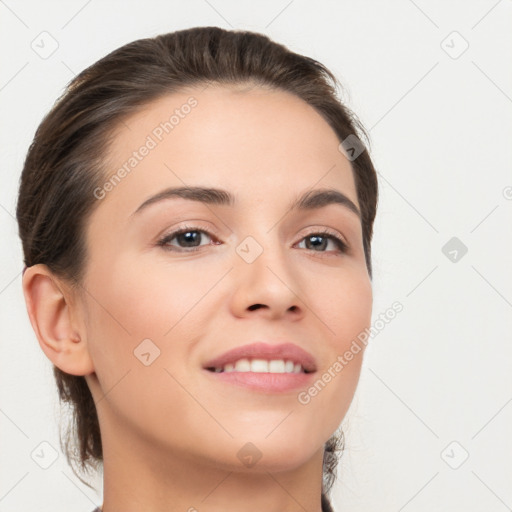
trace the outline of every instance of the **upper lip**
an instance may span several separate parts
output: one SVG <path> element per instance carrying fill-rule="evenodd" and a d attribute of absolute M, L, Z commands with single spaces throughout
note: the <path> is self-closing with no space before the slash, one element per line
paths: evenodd
<path fill-rule="evenodd" d="M 260 341 L 237 347 L 226 352 L 205 363 L 204 368 L 220 368 L 229 363 L 234 363 L 239 360 L 244 358 L 251 359 L 265 359 L 269 360 L 276 359 L 291 360 L 295 364 L 299 363 L 305 371 L 310 372 L 316 371 L 316 362 L 314 357 L 308 352 L 293 343 L 270 344 Z"/>

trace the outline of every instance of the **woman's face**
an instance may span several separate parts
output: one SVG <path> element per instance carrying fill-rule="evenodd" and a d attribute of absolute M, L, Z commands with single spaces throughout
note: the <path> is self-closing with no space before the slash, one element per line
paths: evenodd
<path fill-rule="evenodd" d="M 262 456 L 255 468 L 283 469 L 297 466 L 318 453 L 344 417 L 356 388 L 364 350 L 357 352 L 349 362 L 344 356 L 354 339 L 371 324 L 372 290 L 364 255 L 360 217 L 344 203 L 316 201 L 307 208 L 290 207 L 304 193 L 330 188 L 345 196 L 359 208 L 351 164 L 338 149 L 339 142 L 333 130 L 313 108 L 291 94 L 255 88 L 242 90 L 229 87 L 212 86 L 162 97 L 125 121 L 116 133 L 108 160 L 109 176 L 95 194 L 100 202 L 90 219 L 86 232 L 89 255 L 84 281 L 83 308 L 86 340 L 95 371 L 86 377 L 96 400 L 104 442 L 142 443 L 162 456 L 177 455 L 223 467 L 243 467 L 245 455 Z M 313 356 L 314 373 L 284 374 L 281 362 L 270 366 L 281 374 L 271 377 L 255 372 L 217 372 L 206 369 L 207 363 L 226 351 L 259 341 L 274 347 L 283 343 L 295 345 Z M 221 195 L 203 194 L 203 199 L 169 194 L 141 205 L 165 191 L 185 187 L 213 188 L 224 191 Z M 261 357 L 255 359 L 280 360 L 280 354 Z M 339 237 L 348 247 L 344 251 L 334 237 Z M 283 357 L 285 361 L 297 357 L 287 352 Z M 232 201 L 220 201 L 228 193 Z M 184 234 L 172 235 L 183 228 Z"/>

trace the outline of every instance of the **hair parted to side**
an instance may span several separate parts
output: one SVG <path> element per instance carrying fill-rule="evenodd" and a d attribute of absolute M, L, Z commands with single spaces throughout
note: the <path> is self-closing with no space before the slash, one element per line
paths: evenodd
<path fill-rule="evenodd" d="M 341 142 L 351 135 L 364 139 L 363 147 L 369 148 L 369 138 L 359 120 L 338 98 L 339 82 L 325 66 L 313 59 L 293 52 L 259 33 L 237 30 L 226 30 L 216 27 L 195 27 L 132 42 L 115 50 L 74 77 L 39 126 L 27 154 L 21 176 L 16 214 L 26 267 L 42 263 L 76 289 L 80 286 L 87 262 L 87 250 L 84 234 L 89 216 L 100 203 L 93 192 L 108 176 L 105 159 L 114 132 L 124 118 L 135 113 L 157 98 L 191 87 L 212 84 L 244 84 L 268 87 L 291 93 L 311 105 L 328 122 Z M 78 473 L 97 468 L 103 460 L 101 437 L 95 404 L 84 377 L 66 374 L 54 365 L 54 373 L 61 402 L 68 404 L 73 412 L 73 422 L 61 445 L 74 472 L 83 481 Z M 378 197 L 377 175 L 368 152 L 364 151 L 351 162 L 362 218 L 363 245 L 368 273 L 372 277 L 371 242 Z M 343 435 L 329 439 L 325 446 L 322 510 L 331 510 L 327 496 L 334 481 L 338 458 L 335 452 L 343 450 Z"/>

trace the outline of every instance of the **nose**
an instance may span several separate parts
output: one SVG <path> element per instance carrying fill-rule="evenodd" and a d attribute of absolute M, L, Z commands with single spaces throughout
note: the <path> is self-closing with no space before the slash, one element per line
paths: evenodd
<path fill-rule="evenodd" d="M 290 320 L 298 320 L 304 315 L 304 303 L 300 296 L 300 285 L 299 280 L 291 265 L 286 253 L 288 249 L 278 246 L 276 242 L 273 248 L 265 247 L 262 252 L 254 261 L 235 255 L 236 261 L 232 277 L 235 288 L 231 301 L 232 313 L 238 317 L 250 317 L 256 315 L 269 319 L 276 319 L 288 316 Z"/>

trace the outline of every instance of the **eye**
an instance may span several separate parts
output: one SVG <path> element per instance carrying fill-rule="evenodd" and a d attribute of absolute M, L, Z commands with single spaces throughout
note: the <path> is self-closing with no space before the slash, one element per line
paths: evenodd
<path fill-rule="evenodd" d="M 337 248 L 339 252 L 344 253 L 348 250 L 348 246 L 338 235 L 333 232 L 327 230 L 323 230 L 323 231 L 311 233 L 304 237 L 300 243 L 305 240 L 306 249 L 311 250 L 317 252 L 332 252 L 325 250 L 330 242 Z"/>
<path fill-rule="evenodd" d="M 200 244 L 205 236 L 212 242 L 214 238 L 205 230 L 195 226 L 185 226 L 167 234 L 156 243 L 167 251 L 184 252 L 193 252 L 199 250 L 201 246 L 209 244 Z M 334 252 L 345 253 L 348 249 L 348 245 L 334 232 L 327 230 L 321 230 L 323 231 L 310 233 L 302 239 L 299 245 L 305 242 L 305 247 L 300 247 L 314 252 L 329 253 Z M 330 242 L 335 247 L 334 251 L 327 250 Z M 215 246 L 221 242 L 214 241 Z"/>
<path fill-rule="evenodd" d="M 205 234 L 211 240 L 212 238 L 207 231 L 194 227 L 184 227 L 166 235 L 161 239 L 159 240 L 157 244 L 167 250 L 182 252 L 192 252 L 199 249 L 201 240 L 203 239 Z M 171 243 L 175 240 L 176 244 Z"/>

